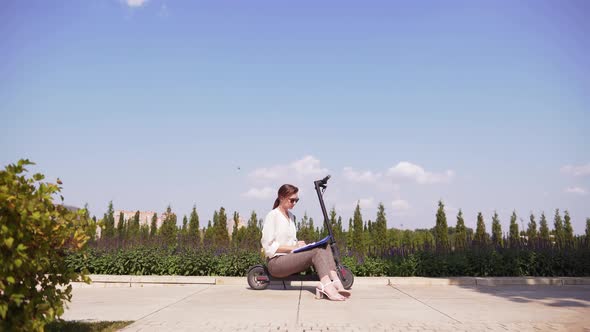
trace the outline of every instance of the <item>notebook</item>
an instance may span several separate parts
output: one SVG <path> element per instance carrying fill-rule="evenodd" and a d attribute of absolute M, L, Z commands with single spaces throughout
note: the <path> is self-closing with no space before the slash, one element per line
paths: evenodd
<path fill-rule="evenodd" d="M 320 247 L 328 243 L 330 238 L 330 236 L 326 236 L 326 237 L 316 242 L 311 243 L 299 248 L 292 250 L 294 251 L 291 252 L 296 253 L 309 250 L 318 247 Z"/>

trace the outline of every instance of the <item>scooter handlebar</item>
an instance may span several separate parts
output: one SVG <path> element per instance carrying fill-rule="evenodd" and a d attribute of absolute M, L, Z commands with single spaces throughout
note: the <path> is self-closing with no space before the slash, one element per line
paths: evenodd
<path fill-rule="evenodd" d="M 329 175 L 326 176 L 326 177 L 320 180 L 315 181 L 315 184 L 319 184 L 317 185 L 324 187 L 328 184 L 327 183 L 331 176 Z"/>

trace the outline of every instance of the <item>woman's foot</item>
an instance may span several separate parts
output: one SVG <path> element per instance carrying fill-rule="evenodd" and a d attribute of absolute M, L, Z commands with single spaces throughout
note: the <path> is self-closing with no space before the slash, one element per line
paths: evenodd
<path fill-rule="evenodd" d="M 343 301 L 346 299 L 344 296 L 340 295 L 338 291 L 334 285 L 332 281 L 326 284 L 324 284 L 320 282 L 320 284 L 316 289 L 316 298 L 319 299 L 323 298 L 324 294 L 329 300 L 336 301 Z"/>
<path fill-rule="evenodd" d="M 347 298 L 351 296 L 351 292 L 345 289 L 340 279 L 336 279 L 333 281 L 332 282 L 339 294 Z"/>

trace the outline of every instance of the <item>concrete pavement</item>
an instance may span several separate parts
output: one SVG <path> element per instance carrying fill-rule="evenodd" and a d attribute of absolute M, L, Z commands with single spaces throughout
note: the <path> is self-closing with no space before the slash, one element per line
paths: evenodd
<path fill-rule="evenodd" d="M 282 284 L 274 284 L 266 290 L 258 291 L 249 289 L 244 278 L 201 279 L 201 283 L 193 282 L 157 283 L 158 277 L 152 277 L 151 282 L 122 284 L 114 282 L 89 286 L 81 285 L 74 286 L 72 302 L 63 318 L 67 320 L 131 320 L 135 322 L 123 331 L 590 331 L 590 279 L 578 278 L 572 282 L 542 281 L 532 278 L 480 278 L 480 283 L 472 282 L 470 278 L 356 278 L 351 299 L 345 302 L 335 302 L 314 299 L 314 282 L 293 282 L 284 289 Z"/>

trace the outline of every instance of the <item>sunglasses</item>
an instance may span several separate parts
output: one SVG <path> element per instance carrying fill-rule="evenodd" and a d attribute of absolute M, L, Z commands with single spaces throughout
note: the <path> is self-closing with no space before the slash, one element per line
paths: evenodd
<path fill-rule="evenodd" d="M 299 198 L 290 198 L 289 201 L 290 203 L 294 204 L 298 202 L 299 200 Z"/>

